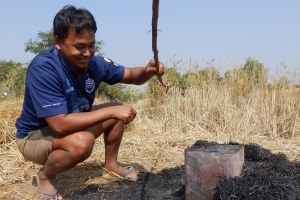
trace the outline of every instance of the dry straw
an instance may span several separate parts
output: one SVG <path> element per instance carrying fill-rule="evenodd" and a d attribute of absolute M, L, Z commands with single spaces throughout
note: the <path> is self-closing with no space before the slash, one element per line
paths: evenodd
<path fill-rule="evenodd" d="M 138 112 L 136 119 L 130 124 L 126 128 L 119 155 L 119 162 L 123 165 L 132 165 L 139 171 L 150 171 L 155 174 L 163 169 L 184 165 L 184 150 L 198 140 L 215 141 L 219 143 L 237 142 L 242 144 L 255 143 L 276 153 L 281 152 L 285 153 L 290 160 L 300 161 L 300 148 L 299 93 L 287 93 L 283 87 L 273 89 L 260 85 L 251 85 L 243 90 L 235 81 L 213 82 L 208 83 L 202 80 L 202 84 L 191 84 L 191 76 L 190 85 L 183 93 L 182 87 L 175 85 L 166 95 L 163 88 L 159 96 L 149 93 L 141 100 L 132 105 Z M 14 124 L 22 109 L 22 100 L 1 101 L 0 113 L 1 117 L 0 126 L 0 189 L 0 199 L 12 198 L 12 189 L 16 199 L 31 199 L 36 197 L 36 188 L 31 185 L 31 176 L 37 172 L 40 166 L 25 161 L 16 148 L 14 141 L 15 128 Z M 104 151 L 103 138 L 98 138 L 92 155 L 84 162 L 58 176 L 58 182 L 62 195 L 71 194 L 81 191 L 89 185 L 94 184 L 100 185 L 107 184 L 111 181 L 101 177 L 103 171 Z"/>

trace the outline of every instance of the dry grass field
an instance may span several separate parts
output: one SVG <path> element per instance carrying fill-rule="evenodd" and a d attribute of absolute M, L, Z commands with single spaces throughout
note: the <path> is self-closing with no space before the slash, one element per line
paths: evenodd
<path fill-rule="evenodd" d="M 299 115 L 300 101 L 300 94 L 296 92 L 289 93 L 284 90 L 269 90 L 265 88 L 254 87 L 247 95 L 235 96 L 236 88 L 225 85 L 210 84 L 199 87 L 189 87 L 183 95 L 177 87 L 173 87 L 168 93 L 156 98 L 146 97 L 132 105 L 138 112 L 136 120 L 127 126 L 121 146 L 119 156 L 120 163 L 126 165 L 134 165 L 138 171 L 156 173 L 166 169 L 184 165 L 184 150 L 199 140 L 213 141 L 219 143 L 236 142 L 242 144 L 254 143 L 275 153 L 283 152 L 290 161 L 300 162 L 300 119 Z M 14 142 L 15 128 L 14 124 L 22 109 L 22 99 L 1 100 L 0 113 L 0 199 L 33 199 L 37 196 L 36 187 L 31 185 L 31 177 L 37 173 L 39 166 L 26 161 L 18 151 Z M 109 180 L 101 178 L 104 157 L 103 138 L 98 138 L 92 155 L 84 162 L 59 176 L 58 181 L 60 191 L 63 196 L 68 196 L 81 191 L 90 185 L 95 184 L 102 185 L 109 184 Z"/>

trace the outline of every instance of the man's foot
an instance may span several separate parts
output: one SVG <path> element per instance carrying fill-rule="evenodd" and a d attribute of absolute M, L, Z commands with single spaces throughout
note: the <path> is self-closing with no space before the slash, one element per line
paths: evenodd
<path fill-rule="evenodd" d="M 58 193 L 57 186 L 55 179 L 56 178 L 49 179 L 40 172 L 39 172 L 36 177 L 38 186 L 38 194 L 39 192 L 38 200 L 48 200 L 52 199 L 59 200 L 63 200 L 62 196 Z"/>
<path fill-rule="evenodd" d="M 118 176 L 129 179 L 134 180 L 138 179 L 137 178 L 137 174 L 133 167 L 132 166 L 124 167 L 118 165 L 118 166 L 113 169 L 111 168 L 105 168 L 103 171 L 103 177 L 114 177 Z"/>

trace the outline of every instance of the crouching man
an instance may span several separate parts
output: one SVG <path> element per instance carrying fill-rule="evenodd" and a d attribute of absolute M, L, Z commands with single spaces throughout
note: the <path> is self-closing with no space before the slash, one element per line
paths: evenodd
<path fill-rule="evenodd" d="M 128 178 L 136 178 L 137 174 L 134 169 L 120 166 L 117 161 L 118 153 L 125 125 L 133 121 L 137 113 L 132 107 L 115 102 L 93 106 L 95 92 L 102 81 L 111 84 L 121 83 L 138 85 L 143 84 L 155 75 L 160 76 L 164 75 L 164 65 L 160 63 L 159 71 L 156 70 L 154 60 L 150 60 L 146 67 L 135 67 L 131 68 L 125 67 L 107 58 L 100 56 L 95 56 L 95 35 L 97 28 L 93 15 L 86 9 L 78 9 L 73 6 L 66 6 L 55 15 L 53 23 L 55 46 L 45 51 L 36 56 L 29 65 L 26 80 L 26 87 L 22 113 L 16 121 L 17 132 L 16 137 L 17 146 L 26 159 L 42 166 L 37 176 L 39 199 L 63 199 L 58 190 L 55 178 L 57 174 L 61 173 L 75 166 L 89 157 L 92 152 L 95 140 L 103 133 L 105 145 L 105 168 L 109 171 Z M 104 170 L 103 176 L 109 175 Z"/>

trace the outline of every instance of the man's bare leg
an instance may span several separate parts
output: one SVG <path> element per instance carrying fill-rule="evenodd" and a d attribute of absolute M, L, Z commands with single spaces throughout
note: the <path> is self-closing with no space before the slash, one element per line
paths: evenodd
<path fill-rule="evenodd" d="M 127 172 L 129 170 L 124 167 L 120 166 L 117 161 L 117 160 L 119 149 L 123 135 L 124 128 L 125 124 L 123 121 L 112 120 L 108 120 L 108 121 L 103 123 L 103 124 L 107 123 L 112 124 L 111 128 L 108 129 L 104 131 L 105 154 L 105 169 L 111 172 L 113 172 L 119 175 L 121 175 Z M 94 127 L 94 131 L 95 135 L 99 135 L 95 133 L 103 132 L 101 125 L 98 125 Z M 136 177 L 136 172 L 132 172 L 126 176 Z M 107 173 L 104 169 L 103 175 L 105 176 Z"/>
<path fill-rule="evenodd" d="M 37 177 L 38 181 L 38 189 L 45 191 L 49 193 L 54 193 L 57 187 L 55 179 L 56 175 L 73 167 L 87 158 L 91 153 L 93 148 L 94 142 L 94 137 L 92 133 L 85 131 L 81 131 L 83 132 L 78 132 L 64 137 L 55 139 L 53 143 L 53 152 L 50 153 L 46 162 L 39 172 Z M 50 196 L 39 193 L 38 199 L 41 200 L 52 199 Z M 59 199 L 63 198 L 59 195 Z"/>
<path fill-rule="evenodd" d="M 45 164 L 38 174 L 38 188 L 42 190 L 46 191 L 50 193 L 54 192 L 57 187 L 55 179 L 56 175 L 73 167 L 88 158 L 92 151 L 94 145 L 95 139 L 104 133 L 105 149 L 105 168 L 110 171 L 114 172 L 121 175 L 129 170 L 117 164 L 117 157 L 121 141 L 122 140 L 125 122 L 112 119 L 104 122 L 98 125 L 93 128 L 93 134 L 87 131 L 83 131 L 79 132 L 60 138 L 55 139 L 53 143 L 53 152 L 50 153 L 48 158 Z M 119 103 L 110 103 L 98 106 L 96 109 L 99 109 L 104 107 L 118 105 L 122 105 Z M 49 199 L 49 196 L 39 194 L 39 200 Z M 136 177 L 136 172 L 133 172 L 127 175 L 130 176 Z M 104 171 L 104 176 L 106 173 Z"/>
<path fill-rule="evenodd" d="M 105 152 L 105 169 L 111 172 L 113 172 L 119 175 L 121 175 L 127 172 L 129 170 L 124 167 L 120 166 L 117 161 L 117 160 L 119 149 L 123 135 L 125 123 L 124 121 L 120 121 L 112 119 L 110 120 L 104 122 L 104 123 L 94 126 L 93 131 L 94 136 L 95 134 L 95 138 L 98 138 L 103 132 L 104 134 Z M 115 102 L 112 102 L 108 103 L 95 106 L 94 109 L 100 109 L 104 107 L 120 105 L 122 105 L 121 103 Z M 131 177 L 135 177 L 137 176 L 136 172 L 133 172 L 126 175 Z M 104 169 L 103 175 L 105 176 L 107 173 Z M 110 128 L 105 128 L 108 127 Z"/>

